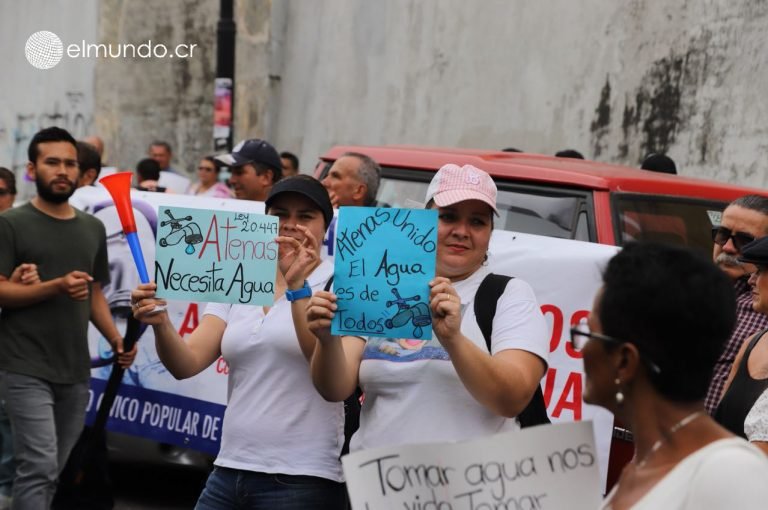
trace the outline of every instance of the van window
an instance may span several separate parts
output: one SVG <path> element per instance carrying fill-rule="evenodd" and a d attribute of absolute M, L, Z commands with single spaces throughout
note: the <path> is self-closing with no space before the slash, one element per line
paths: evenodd
<path fill-rule="evenodd" d="M 380 205 L 387 205 L 391 207 L 404 208 L 414 208 L 424 205 L 424 200 L 429 182 L 424 182 L 398 179 L 394 178 L 382 177 L 380 183 L 376 199 Z M 435 174 L 426 174 L 430 177 Z"/>
<path fill-rule="evenodd" d="M 633 241 L 652 241 L 689 246 L 706 255 L 711 256 L 712 250 L 711 230 L 713 226 L 713 218 L 717 218 L 727 204 L 722 202 L 663 196 L 636 195 L 615 193 L 613 197 L 617 217 L 615 223 L 619 231 L 617 237 L 621 245 Z"/>
<path fill-rule="evenodd" d="M 577 229 L 581 197 L 573 196 L 551 196 L 544 194 L 536 194 L 520 191 L 500 190 L 497 199 L 497 206 L 500 216 L 496 226 L 504 230 L 534 234 L 567 239 L 577 239 L 585 241 L 589 241 L 587 229 Z"/>
<path fill-rule="evenodd" d="M 499 189 L 497 203 L 500 217 L 495 220 L 495 228 L 511 231 L 586 241 L 590 241 L 587 214 L 584 209 L 586 201 L 585 195 L 581 194 L 573 195 L 563 194 L 562 189 L 550 194 L 544 189 L 524 189 Z M 409 180 L 415 178 L 430 179 L 434 173 L 421 172 L 393 171 L 395 169 L 387 168 L 381 180 L 377 200 L 379 204 L 384 204 L 394 207 L 415 207 L 419 204 L 423 204 L 429 182 Z M 504 182 L 503 187 L 509 186 Z"/>

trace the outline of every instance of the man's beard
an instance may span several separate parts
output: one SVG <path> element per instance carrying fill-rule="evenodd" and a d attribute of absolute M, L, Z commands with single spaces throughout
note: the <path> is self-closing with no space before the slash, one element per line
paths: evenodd
<path fill-rule="evenodd" d="M 69 197 L 71 197 L 77 187 L 76 182 L 68 181 L 70 185 L 70 189 L 65 192 L 56 192 L 53 188 L 53 181 L 47 185 L 42 182 L 40 178 L 36 178 L 36 183 L 37 193 L 40 198 L 47 202 L 55 204 L 60 204 L 68 201 Z M 56 179 L 59 181 L 62 179 Z"/>

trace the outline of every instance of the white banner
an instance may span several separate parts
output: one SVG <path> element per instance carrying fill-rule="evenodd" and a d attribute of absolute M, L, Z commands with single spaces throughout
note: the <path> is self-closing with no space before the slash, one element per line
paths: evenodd
<path fill-rule="evenodd" d="M 353 510 L 385 510 L 397 508 L 420 510 L 528 509 L 533 510 L 595 510 L 601 502 L 601 489 L 591 423 L 582 422 L 530 428 L 464 442 L 421 445 L 410 445 L 361 451 L 343 457 L 342 461 Z"/>
<path fill-rule="evenodd" d="M 118 395 L 112 408 L 107 426 L 109 430 L 136 435 L 196 449 L 215 455 L 218 451 L 226 398 L 228 366 L 222 357 L 197 376 L 179 381 L 168 372 L 159 360 L 155 347 L 153 330 L 147 327 L 139 339 L 136 361 L 126 372 Z M 125 329 L 125 318 L 130 312 L 130 292 L 140 281 L 128 246 L 122 234 L 121 225 L 110 195 L 102 187 L 89 187 L 85 193 L 78 192 L 70 202 L 99 218 L 106 226 L 111 282 L 103 289 L 115 321 L 121 331 Z M 133 191 L 131 195 L 139 238 L 150 277 L 154 276 L 155 244 L 159 223 L 167 219 L 158 217 L 159 206 L 186 207 L 263 214 L 265 204 L 258 202 Z M 170 300 L 167 308 L 170 319 L 182 337 L 189 335 L 198 325 L 206 304 L 202 303 Z M 92 369 L 91 392 L 87 421 L 92 422 L 111 369 L 110 365 Z M 89 343 L 94 364 L 111 356 L 110 345 L 91 324 L 89 332 Z"/>
<path fill-rule="evenodd" d="M 607 261 L 617 251 L 616 247 L 496 230 L 492 237 L 488 264 L 491 271 L 524 279 L 533 286 L 551 330 L 549 368 L 542 384 L 549 414 L 554 422 L 593 420 L 601 475 L 605 479 L 613 418 L 607 411 L 582 403 L 583 367 L 580 355 L 569 347 L 569 327 L 590 312 L 593 297 L 601 283 L 601 272 Z M 213 453 L 217 451 L 226 396 L 227 364 L 221 358 L 198 376 L 182 381 L 174 379 L 161 364 L 155 350 L 153 333 L 150 327 L 141 335 L 137 360 L 127 372 L 108 425 L 111 430 L 140 435 Z M 138 277 L 127 245 L 122 238 L 119 221 L 109 196 L 104 189 L 94 187 L 82 201 L 75 197 L 72 203 L 98 216 L 106 224 L 112 282 L 104 291 L 119 327 L 124 325 L 124 318 L 130 311 L 128 300 L 131 291 L 138 283 Z M 264 213 L 263 203 L 237 200 L 142 192 L 132 192 L 138 230 L 150 276 L 154 273 L 154 247 L 158 221 L 157 212 L 160 205 Z M 192 332 L 198 324 L 205 307 L 204 303 L 170 301 L 168 311 L 171 319 L 182 337 Z M 93 369 L 93 398 L 88 412 L 91 420 L 110 367 Z M 110 354 L 107 342 L 92 327 L 90 341 L 93 358 L 106 357 Z M 323 257 L 333 258 L 335 220 L 324 242 Z"/>

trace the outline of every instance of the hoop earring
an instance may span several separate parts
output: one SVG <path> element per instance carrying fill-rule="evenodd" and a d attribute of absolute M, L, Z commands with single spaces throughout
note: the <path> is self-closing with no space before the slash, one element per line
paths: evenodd
<path fill-rule="evenodd" d="M 620 386 L 621 382 L 619 378 L 615 378 L 615 383 L 617 386 L 617 390 L 615 396 L 615 400 L 618 406 L 622 406 L 625 399 L 625 397 L 622 391 Z"/>

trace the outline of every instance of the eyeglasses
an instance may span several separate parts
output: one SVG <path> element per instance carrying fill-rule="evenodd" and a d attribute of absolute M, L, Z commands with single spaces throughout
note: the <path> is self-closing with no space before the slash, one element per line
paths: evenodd
<path fill-rule="evenodd" d="M 749 234 L 742 232 L 735 232 L 725 227 L 721 226 L 712 228 L 712 238 L 714 243 L 720 246 L 723 246 L 731 239 L 735 248 L 739 251 L 741 251 L 745 245 L 755 240 L 755 237 Z"/>
<path fill-rule="evenodd" d="M 214 172 L 217 170 L 214 168 L 203 166 L 201 166 L 197 168 L 200 171 L 209 171 Z"/>
<path fill-rule="evenodd" d="M 6 189 L 0 188 L 0 197 L 6 196 L 12 194 L 10 190 Z"/>
<path fill-rule="evenodd" d="M 602 334 L 591 332 L 585 319 L 570 329 L 571 346 L 575 351 L 580 352 L 586 345 L 590 339 L 598 340 L 603 342 L 615 344 L 632 343 L 628 341 L 618 339 Z M 658 374 L 661 373 L 660 367 L 646 356 L 641 353 L 642 358 L 650 370 Z M 639 349 L 641 348 L 636 344 L 632 344 Z"/>

